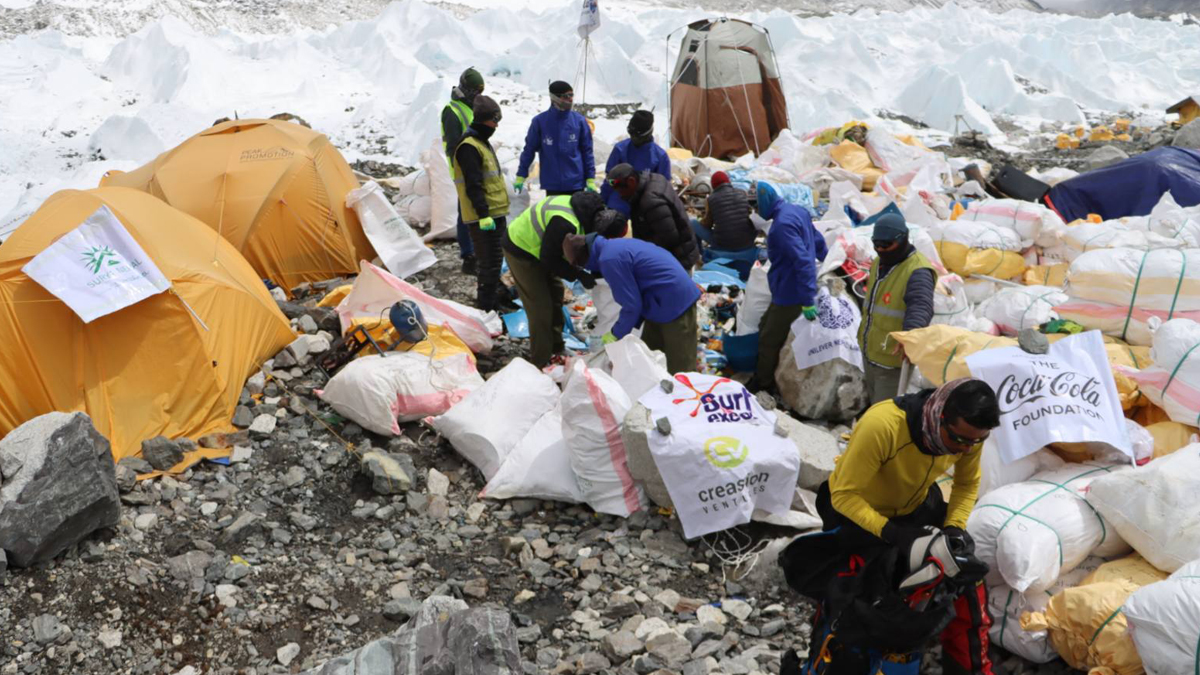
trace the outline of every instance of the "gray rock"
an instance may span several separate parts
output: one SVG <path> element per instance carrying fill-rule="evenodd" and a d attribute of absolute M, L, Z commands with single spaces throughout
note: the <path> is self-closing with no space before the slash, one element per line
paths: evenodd
<path fill-rule="evenodd" d="M 135 474 L 143 474 L 152 472 L 154 469 L 150 464 L 143 459 L 138 457 L 124 457 L 118 464 L 118 465 L 127 467 L 135 472 Z"/>
<path fill-rule="evenodd" d="M 287 488 L 293 488 L 303 483 L 307 477 L 307 472 L 303 467 L 296 465 L 292 465 L 282 479 L 283 484 Z"/>
<path fill-rule="evenodd" d="M 657 657 L 665 662 L 669 668 L 679 668 L 692 657 L 692 647 L 690 642 L 682 636 L 673 632 L 668 632 L 660 634 L 649 639 L 645 646 L 648 653 Z"/>
<path fill-rule="evenodd" d="M 776 619 L 766 623 L 760 628 L 760 637 L 768 638 L 778 634 L 785 628 L 787 622 L 783 619 Z"/>
<path fill-rule="evenodd" d="M 587 652 L 577 657 L 575 661 L 575 673 L 578 675 L 591 675 L 610 668 L 612 664 L 605 656 L 597 652 Z"/>
<path fill-rule="evenodd" d="M 248 406 L 240 405 L 236 407 L 232 422 L 234 426 L 242 429 L 247 428 L 254 422 L 254 415 Z"/>
<path fill-rule="evenodd" d="M 119 492 L 123 494 L 128 493 L 136 487 L 137 481 L 137 473 L 127 465 L 118 463 L 115 468 L 115 478 Z"/>
<path fill-rule="evenodd" d="M 709 666 L 705 660 L 694 660 L 685 664 L 682 671 L 682 675 L 707 675 L 709 672 Z"/>
<path fill-rule="evenodd" d="M 487 580 L 484 578 L 479 578 L 466 582 L 462 589 L 463 594 L 481 600 L 487 597 L 489 589 Z"/>
<path fill-rule="evenodd" d="M 263 394 L 265 390 L 265 386 L 266 382 L 265 375 L 262 371 L 257 371 L 247 379 L 245 389 L 250 395 Z"/>
<path fill-rule="evenodd" d="M 228 526 L 224 530 L 219 538 L 221 546 L 228 546 L 240 543 L 250 536 L 261 531 L 261 517 L 251 512 L 243 512 Z"/>
<path fill-rule="evenodd" d="M 43 645 L 51 643 L 59 637 L 63 632 L 63 628 L 58 618 L 51 614 L 43 614 L 33 619 L 32 624 L 35 641 Z"/>
<path fill-rule="evenodd" d="M 402 494 L 409 491 L 413 484 L 413 476 L 417 473 L 411 456 L 401 453 L 392 453 L 373 450 L 363 454 L 360 467 L 362 472 L 372 479 L 372 489 L 377 493 L 383 495 Z"/>
<path fill-rule="evenodd" d="M 297 327 L 303 332 L 310 335 L 316 334 L 320 329 L 317 321 L 310 316 L 306 314 L 299 317 Z"/>
<path fill-rule="evenodd" d="M 665 668 L 666 666 L 662 659 L 650 654 L 645 654 L 635 659 L 633 663 L 634 672 L 638 675 L 649 675 Z"/>
<path fill-rule="evenodd" d="M 98 529 L 117 525 L 121 513 L 113 459 L 109 442 L 97 432 L 86 413 L 54 413 L 40 416 L 17 427 L 0 441 L 0 532 L 0 549 L 7 550 L 9 562 L 14 566 L 23 567 L 49 560 Z"/>
<path fill-rule="evenodd" d="M 277 425 L 278 420 L 274 415 L 264 414 L 259 414 L 254 420 L 250 426 L 249 431 L 252 437 L 259 438 L 265 438 L 274 432 Z"/>
<path fill-rule="evenodd" d="M 156 470 L 165 471 L 170 469 L 183 460 L 183 452 L 177 443 L 163 436 L 159 436 L 142 442 L 141 451 L 142 457 Z"/>
<path fill-rule="evenodd" d="M 212 558 L 209 554 L 198 550 L 193 551 L 170 558 L 165 562 L 168 571 L 174 579 L 185 581 L 195 578 L 203 578 L 207 567 L 211 564 Z"/>
<path fill-rule="evenodd" d="M 533 513 L 539 508 L 540 504 L 539 500 L 523 498 L 515 499 L 509 501 L 509 505 L 517 515 L 529 515 Z"/>
<path fill-rule="evenodd" d="M 604 651 L 615 663 L 623 663 L 631 657 L 643 651 L 644 645 L 631 631 L 623 630 L 604 636 Z"/>
<path fill-rule="evenodd" d="M 1100 147 L 1091 153 L 1084 161 L 1084 165 L 1087 171 L 1092 171 L 1112 165 L 1129 158 L 1128 154 L 1116 146 L 1109 145 Z"/>
<path fill-rule="evenodd" d="M 330 660 L 319 668 L 304 671 L 304 675 L 370 675 L 376 673 L 418 672 L 427 673 L 476 673 L 480 675 L 494 675 L 523 672 L 515 627 L 508 612 L 489 608 L 470 609 L 461 601 L 441 596 L 433 596 L 426 600 L 407 624 L 395 633 L 347 654 Z"/>
<path fill-rule="evenodd" d="M 1197 150 L 1200 150 L 1200 119 L 1188 123 L 1181 128 L 1176 134 L 1172 144 L 1175 147 Z"/>
<path fill-rule="evenodd" d="M 0 549 L 0 579 L 2 579 L 7 569 L 8 564 L 7 559 L 7 555 L 3 549 Z"/>
<path fill-rule="evenodd" d="M 290 350 L 284 349 L 275 356 L 273 360 L 273 368 L 277 371 L 290 369 L 299 365 L 299 361 L 295 358 Z"/>
<path fill-rule="evenodd" d="M 727 599 L 722 602 L 722 610 L 726 613 L 735 617 L 740 621 L 745 621 L 751 614 L 753 610 L 751 606 L 745 601 L 733 599 Z"/>
<path fill-rule="evenodd" d="M 716 640 L 723 636 L 725 628 L 719 624 L 712 622 L 704 622 L 699 625 L 690 627 L 685 631 L 685 636 L 694 647 L 709 640 Z"/>
<path fill-rule="evenodd" d="M 515 632 L 518 641 L 523 644 L 532 644 L 537 642 L 540 638 L 542 634 L 540 625 L 535 625 L 519 628 Z"/>
<path fill-rule="evenodd" d="M 293 660 L 298 656 L 301 650 L 300 646 L 296 643 L 288 643 L 288 644 L 276 650 L 276 658 L 280 664 L 286 667 L 290 665 Z"/>
<path fill-rule="evenodd" d="M 1019 332 L 1018 337 L 1018 346 L 1024 351 L 1030 354 L 1035 354 L 1039 355 L 1048 353 L 1050 345 L 1046 336 L 1035 328 L 1027 328 Z"/>
<path fill-rule="evenodd" d="M 389 601 L 384 605 L 383 614 L 386 618 L 398 621 L 405 621 L 419 612 L 421 608 L 421 603 L 415 599 L 407 598 L 402 598 Z"/>
<path fill-rule="evenodd" d="M 827 479 L 834 469 L 835 461 L 840 451 L 836 437 L 820 428 L 799 422 L 782 412 L 777 412 L 777 423 L 788 433 L 788 437 L 797 448 L 801 462 L 797 485 L 802 488 L 815 491 Z"/>

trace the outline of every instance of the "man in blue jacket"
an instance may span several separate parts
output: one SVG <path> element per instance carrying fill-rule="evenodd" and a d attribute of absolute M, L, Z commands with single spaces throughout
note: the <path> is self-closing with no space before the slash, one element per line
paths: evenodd
<path fill-rule="evenodd" d="M 535 153 L 540 157 L 540 181 L 548 196 L 570 195 L 585 188 L 597 192 L 594 179 L 595 169 L 592 132 L 585 118 L 573 109 L 573 89 L 567 82 L 555 81 L 550 86 L 551 108 L 534 117 L 529 128 L 514 183 L 514 191 L 522 193 Z"/>
<path fill-rule="evenodd" d="M 770 389 L 775 386 L 775 371 L 792 323 L 802 314 L 810 322 L 819 316 L 815 306 L 817 291 L 817 260 L 823 261 L 828 253 L 824 237 L 813 226 L 811 215 L 805 208 L 785 202 L 768 183 L 760 181 L 757 185 L 757 209 L 762 218 L 772 221 L 767 236 L 767 249 L 769 261 L 768 280 L 772 301 L 759 324 L 759 353 L 754 384 L 759 388 Z"/>
<path fill-rule="evenodd" d="M 652 243 L 630 238 L 607 239 L 597 234 L 567 235 L 563 245 L 564 254 L 572 263 L 604 278 L 611 287 L 614 298 L 621 308 L 618 319 L 611 332 L 602 337 L 605 343 L 611 343 L 630 333 L 640 322 L 643 326 L 642 339 L 650 348 L 664 352 L 671 374 L 694 371 L 696 367 L 698 336 L 696 304 L 702 292 L 680 264 L 669 252 Z"/>
<path fill-rule="evenodd" d="M 606 173 L 611 172 L 614 167 L 623 163 L 631 165 L 637 173 L 647 170 L 662 175 L 669 181 L 671 177 L 671 163 L 666 151 L 653 140 L 653 131 L 654 117 L 652 111 L 638 110 L 632 116 L 626 130 L 630 137 L 617 143 L 607 161 Z M 627 217 L 631 215 L 631 207 L 611 185 L 606 182 L 600 186 L 600 193 L 609 208 L 619 211 Z"/>

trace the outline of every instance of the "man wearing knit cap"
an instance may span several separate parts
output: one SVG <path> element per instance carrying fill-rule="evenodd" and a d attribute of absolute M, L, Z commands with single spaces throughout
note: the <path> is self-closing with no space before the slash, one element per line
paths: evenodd
<path fill-rule="evenodd" d="M 461 219 L 467 226 L 478 260 L 476 307 L 484 311 L 494 310 L 498 302 L 509 296 L 500 297 L 500 274 L 502 262 L 501 242 L 505 232 L 506 218 L 510 206 L 504 176 L 494 150 L 489 141 L 502 117 L 499 105 L 490 97 L 479 95 L 474 100 L 472 122 L 460 139 L 453 154 L 457 169 L 455 181 L 458 194 Z"/>
<path fill-rule="evenodd" d="M 473 68 L 467 68 L 460 76 L 458 86 L 452 89 L 450 100 L 443 109 L 441 117 L 443 148 L 446 153 L 452 180 L 456 176 L 453 160 L 453 153 L 473 119 L 472 107 L 476 97 L 483 92 L 485 86 L 483 76 Z M 456 232 L 462 263 L 462 273 L 476 274 L 476 260 L 468 229 L 465 225 L 459 212 Z"/>
<path fill-rule="evenodd" d="M 660 174 L 670 181 L 671 173 L 670 160 L 665 150 L 653 140 L 654 117 L 652 111 L 638 110 L 632 116 L 627 127 L 629 138 L 618 142 L 609 156 L 606 167 L 606 174 L 619 164 L 627 163 L 639 172 L 646 170 Z M 600 186 L 600 192 L 608 207 L 630 216 L 630 205 L 606 182 Z"/>
<path fill-rule="evenodd" d="M 549 196 L 569 195 L 584 189 L 596 191 L 592 133 L 586 119 L 573 109 L 573 89 L 567 82 L 555 81 L 550 86 L 551 107 L 533 118 L 528 131 L 524 148 L 521 154 L 514 186 L 515 192 L 521 192 L 528 177 L 535 154 L 539 157 L 541 186 Z"/>
<path fill-rule="evenodd" d="M 711 178 L 712 191 L 707 199 L 707 208 L 701 221 L 693 221 L 694 229 L 698 238 L 713 248 L 726 252 L 742 252 L 755 250 L 756 230 L 750 219 L 750 204 L 744 191 L 732 185 L 726 173 L 721 170 L 713 174 Z"/>
<path fill-rule="evenodd" d="M 909 243 L 908 227 L 903 216 L 896 213 L 885 213 L 874 223 L 872 240 L 878 257 L 871 263 L 863 308 L 863 317 L 859 330 L 859 340 L 864 359 L 866 381 L 871 405 L 897 396 L 903 355 L 900 343 L 889 337 L 891 332 L 928 327 L 933 317 L 936 274 L 930 262 Z"/>
<path fill-rule="evenodd" d="M 770 266 L 767 274 L 771 298 L 771 303 L 761 319 L 759 329 L 759 353 L 754 383 L 757 388 L 770 389 L 775 386 L 775 371 L 792 324 L 801 314 L 809 321 L 817 320 L 818 312 L 816 307 L 817 285 L 817 261 L 825 260 L 827 249 L 823 236 L 813 226 L 812 219 L 807 209 L 784 201 L 769 183 L 760 180 L 757 185 L 757 207 L 760 216 L 771 221 L 767 239 L 767 249 Z"/>
<path fill-rule="evenodd" d="M 625 163 L 614 166 L 604 179 L 630 207 L 633 237 L 656 244 L 672 254 L 683 268 L 690 271 L 700 262 L 699 247 L 686 209 L 670 181 L 660 174 L 645 170 L 639 173 L 631 165 Z"/>

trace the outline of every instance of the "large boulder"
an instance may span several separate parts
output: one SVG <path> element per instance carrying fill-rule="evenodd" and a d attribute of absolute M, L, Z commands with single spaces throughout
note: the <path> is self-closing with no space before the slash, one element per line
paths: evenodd
<path fill-rule="evenodd" d="M 1094 151 L 1085 159 L 1084 164 L 1088 171 L 1092 171 L 1112 165 L 1129 158 L 1128 154 L 1119 148 L 1111 145 L 1107 145 L 1099 148 Z"/>
<path fill-rule="evenodd" d="M 1200 119 L 1196 119 L 1183 126 L 1177 133 L 1172 143 L 1173 146 L 1187 149 L 1200 150 Z"/>
<path fill-rule="evenodd" d="M 114 464 L 109 441 L 97 432 L 87 414 L 53 412 L 33 419 L 18 427 L 0 441 L 0 549 L 7 551 L 10 564 L 24 567 L 51 559 L 98 529 L 116 525 L 119 519 L 120 505 Z"/>
<path fill-rule="evenodd" d="M 522 672 L 520 654 L 515 627 L 508 612 L 491 608 L 469 609 L 462 600 L 433 595 L 425 601 L 415 616 L 397 632 L 354 651 L 331 660 L 318 668 L 306 671 L 301 675 L 391 675 L 395 673 L 470 673 L 480 675 L 497 675 Z"/>
<path fill-rule="evenodd" d="M 673 508 L 673 503 L 650 449 L 649 434 L 658 433 L 651 418 L 649 409 L 637 402 L 623 420 L 622 437 L 625 446 L 628 467 L 632 478 L 640 483 L 648 497 L 658 506 Z M 835 459 L 839 453 L 839 446 L 836 438 L 824 430 L 799 422 L 781 411 L 776 411 L 778 422 L 788 433 L 788 437 L 795 444 L 801 462 L 797 486 L 814 491 L 827 479 L 834 467 Z"/>

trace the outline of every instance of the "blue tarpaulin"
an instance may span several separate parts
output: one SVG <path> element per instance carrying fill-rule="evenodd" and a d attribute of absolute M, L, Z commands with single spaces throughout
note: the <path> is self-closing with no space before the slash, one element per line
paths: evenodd
<path fill-rule="evenodd" d="M 1047 195 L 1047 201 L 1067 223 L 1095 213 L 1105 220 L 1134 216 L 1148 215 L 1164 194 L 1169 191 L 1180 206 L 1192 206 L 1200 203 L 1200 151 L 1171 147 L 1164 147 L 1127 159 L 1106 167 L 1085 173 L 1054 186 Z"/>

